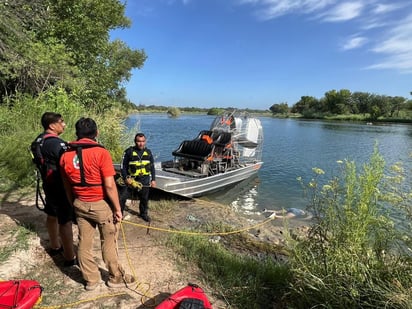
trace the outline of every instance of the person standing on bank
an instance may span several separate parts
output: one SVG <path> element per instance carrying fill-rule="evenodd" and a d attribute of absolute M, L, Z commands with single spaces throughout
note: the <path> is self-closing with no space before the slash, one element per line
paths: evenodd
<path fill-rule="evenodd" d="M 154 160 L 151 150 L 146 147 L 146 136 L 142 133 L 137 133 L 134 138 L 135 146 L 128 147 L 124 152 L 120 166 L 121 170 L 121 175 L 126 186 L 122 191 L 120 195 L 120 200 L 122 211 L 125 209 L 126 200 L 132 196 L 138 196 L 140 201 L 139 204 L 140 217 L 146 222 L 150 222 L 151 220 L 148 214 L 150 187 L 156 187 Z M 140 190 L 132 187 L 133 180 L 140 182 L 142 186 Z"/>
<path fill-rule="evenodd" d="M 47 215 L 46 224 L 50 242 L 50 247 L 49 251 L 52 256 L 62 252 L 65 259 L 64 266 L 72 266 L 76 264 L 75 253 L 73 243 L 73 233 L 72 229 L 73 209 L 66 196 L 59 168 L 59 161 L 62 154 L 67 150 L 67 143 L 59 137 L 65 130 L 66 125 L 61 114 L 50 112 L 45 112 L 41 118 L 41 123 L 45 131 L 39 135 L 36 140 L 41 139 L 40 148 L 41 154 L 44 159 L 42 166 L 43 173 L 41 173 L 42 177 L 43 188 L 45 195 L 45 206 L 44 210 Z"/>
<path fill-rule="evenodd" d="M 75 124 L 77 141 L 70 144 L 70 149 L 61 156 L 60 165 L 67 196 L 73 204 L 76 215 L 79 232 L 78 259 L 81 272 L 86 282 L 85 290 L 91 291 L 99 287 L 102 281 L 98 265 L 94 259 L 93 248 L 94 233 L 97 226 L 100 233 L 102 256 L 109 273 L 108 286 L 114 288 L 127 286 L 135 281 L 134 277 L 125 273 L 119 262 L 117 246 L 117 239 L 122 216 L 116 184 L 114 179 L 115 171 L 110 153 L 104 147 L 97 143 L 96 138 L 98 134 L 96 122 L 90 118 L 80 118 Z"/>

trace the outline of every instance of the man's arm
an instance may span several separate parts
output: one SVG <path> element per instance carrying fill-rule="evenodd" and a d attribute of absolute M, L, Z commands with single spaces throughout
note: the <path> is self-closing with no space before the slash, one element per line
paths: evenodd
<path fill-rule="evenodd" d="M 151 168 L 151 187 L 156 187 L 156 179 L 155 168 L 154 157 L 151 151 L 150 152 L 150 160 L 151 164 L 150 162 Z"/>
<path fill-rule="evenodd" d="M 125 150 L 123 154 L 120 166 L 121 171 L 120 171 L 123 178 L 125 180 L 128 174 L 128 169 L 130 158 L 128 154 L 128 149 Z"/>
<path fill-rule="evenodd" d="M 120 205 L 118 193 L 115 181 L 113 176 L 108 176 L 103 179 L 104 188 L 113 208 L 113 214 L 116 221 L 119 222 L 122 220 L 122 213 Z"/>

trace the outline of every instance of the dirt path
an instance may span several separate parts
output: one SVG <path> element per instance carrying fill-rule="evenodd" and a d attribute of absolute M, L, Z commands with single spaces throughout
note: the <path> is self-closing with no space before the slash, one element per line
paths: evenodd
<path fill-rule="evenodd" d="M 127 272 L 135 275 L 139 283 L 131 289 L 110 289 L 104 285 L 91 292 L 86 292 L 81 274 L 77 267 L 62 268 L 63 260 L 61 256 L 52 257 L 47 254 L 48 240 L 44 222 L 45 214 L 36 208 L 34 202 L 34 194 L 3 197 L 0 209 L 0 249 L 17 245 L 12 232 L 24 225 L 34 232 L 29 235 L 29 246 L 27 250 L 18 247 L 6 262 L 0 264 L 0 280 L 21 279 L 33 279 L 39 281 L 44 289 L 40 307 L 47 308 L 152 308 L 168 295 L 187 285 L 188 282 L 195 283 L 204 288 L 215 309 L 230 307 L 218 298 L 218 293 L 210 289 L 202 280 L 198 269 L 193 265 L 179 260 L 170 248 L 165 246 L 163 242 L 166 233 L 189 228 L 194 228 L 202 223 L 217 222 L 241 229 L 263 221 L 264 217 L 249 221 L 234 213 L 229 207 L 200 200 L 177 201 L 163 205 L 161 200 L 151 202 L 154 206 L 150 213 L 153 220 L 150 231 L 145 223 L 136 216 L 138 207 L 134 203 L 129 206 L 130 219 L 123 222 L 121 234 L 119 238 L 119 254 L 123 265 Z M 278 222 L 272 222 L 247 231 L 246 235 L 252 239 L 276 244 L 281 241 L 282 224 Z M 107 274 L 100 252 L 100 242 L 96 231 L 95 238 L 95 252 L 97 261 L 101 267 L 103 280 L 107 280 Z M 75 241 L 77 238 L 77 226 L 74 227 Z"/>

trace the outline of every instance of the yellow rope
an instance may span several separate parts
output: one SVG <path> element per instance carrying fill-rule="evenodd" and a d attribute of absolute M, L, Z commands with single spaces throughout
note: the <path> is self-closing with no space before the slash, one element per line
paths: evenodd
<path fill-rule="evenodd" d="M 179 234 L 191 235 L 210 236 L 221 236 L 234 234 L 239 233 L 253 229 L 262 226 L 276 218 L 274 217 L 269 217 L 269 218 L 258 224 L 241 229 L 232 231 L 224 232 L 196 232 L 176 230 L 154 227 L 149 225 L 136 223 L 124 220 L 120 224 L 122 235 L 124 247 L 129 266 L 132 272 L 133 276 L 136 280 L 136 287 L 130 290 L 137 292 L 142 283 L 138 282 L 136 274 L 131 262 L 131 260 L 129 255 L 125 232 L 123 227 L 123 223 L 135 226 L 158 231 Z M 128 294 L 124 292 L 120 293 L 108 294 L 104 294 L 96 297 L 87 299 L 72 303 L 62 305 L 54 306 L 43 306 L 35 305 L 35 309 L 52 309 L 68 307 L 72 307 L 76 305 L 92 301 L 103 298 L 114 297 Z M 150 285 L 147 283 L 148 287 L 146 291 L 139 290 L 142 295 L 141 299 L 141 303 L 144 304 L 144 298 L 153 299 L 153 305 L 149 305 L 145 304 L 146 307 L 154 307 L 157 305 L 155 299 L 147 293 L 150 289 Z"/>
<path fill-rule="evenodd" d="M 143 224 L 140 224 L 124 220 L 121 222 L 131 225 L 148 229 L 165 232 L 179 234 L 193 235 L 208 236 L 221 236 L 235 234 L 243 232 L 262 226 L 275 219 L 271 217 L 262 222 L 252 226 L 237 230 L 225 232 L 205 232 L 185 231 L 169 229 L 155 227 Z"/>
<path fill-rule="evenodd" d="M 127 295 L 128 294 L 124 292 L 120 292 L 120 293 L 107 294 L 103 294 L 95 297 L 67 304 L 52 306 L 42 306 L 36 305 L 32 308 L 41 309 L 52 309 L 63 308 L 72 307 L 80 304 L 89 302 L 97 300 L 103 298 L 109 298 L 123 295 Z"/>

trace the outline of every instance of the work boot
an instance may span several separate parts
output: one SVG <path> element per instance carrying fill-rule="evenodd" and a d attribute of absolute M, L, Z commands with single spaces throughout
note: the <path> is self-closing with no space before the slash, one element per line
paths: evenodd
<path fill-rule="evenodd" d="M 94 290 L 102 284 L 102 281 L 97 281 L 99 282 L 90 283 L 92 282 L 87 282 L 85 286 L 85 290 L 88 291 L 92 291 Z"/>
<path fill-rule="evenodd" d="M 136 281 L 134 277 L 128 274 L 125 274 L 125 275 L 109 279 L 109 281 L 107 281 L 107 285 L 112 288 L 130 287 L 130 284 L 135 283 Z"/>
<path fill-rule="evenodd" d="M 151 222 L 151 218 L 146 214 L 142 214 L 141 217 L 144 221 L 149 222 Z"/>

